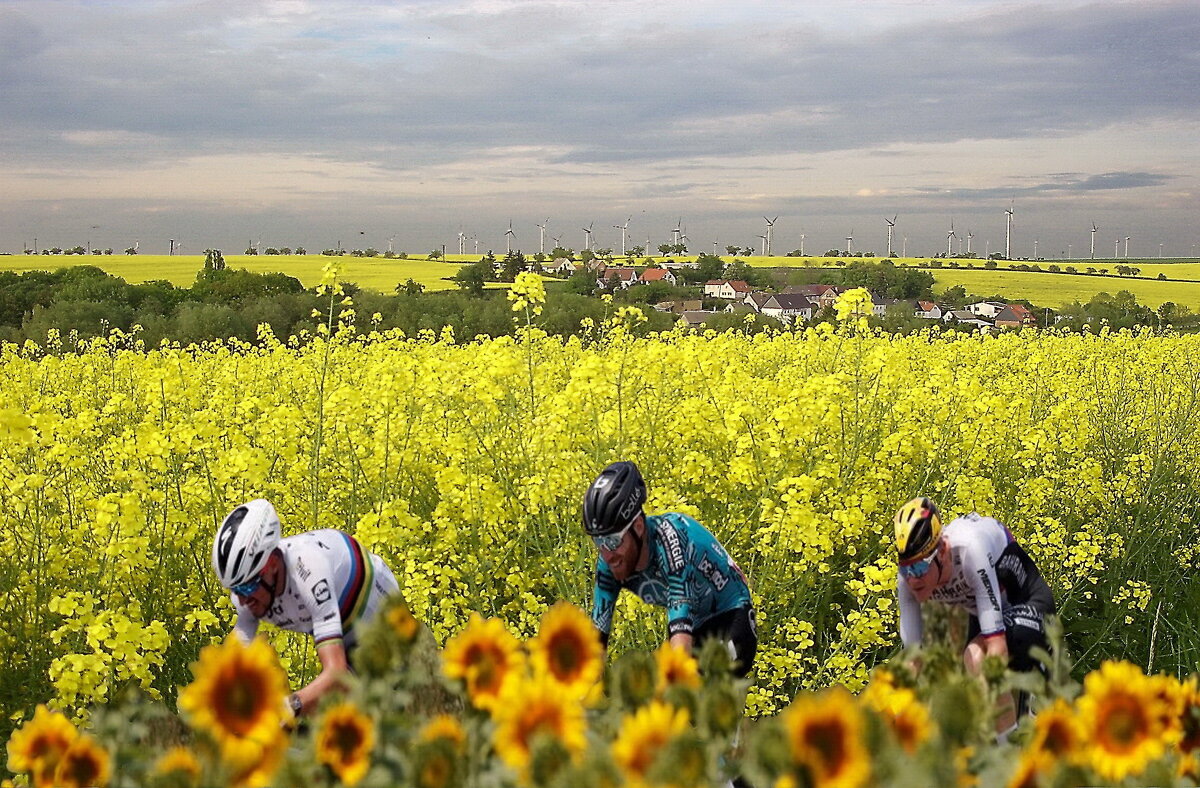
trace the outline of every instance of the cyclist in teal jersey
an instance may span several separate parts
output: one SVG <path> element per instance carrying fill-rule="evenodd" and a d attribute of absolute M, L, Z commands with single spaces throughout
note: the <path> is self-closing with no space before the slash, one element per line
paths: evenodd
<path fill-rule="evenodd" d="M 758 647 L 750 592 L 744 575 L 716 538 L 694 518 L 678 513 L 646 516 L 642 509 L 647 497 L 645 481 L 634 462 L 622 461 L 605 467 L 584 495 L 583 526 L 600 553 L 596 564 L 592 618 L 606 647 L 620 590 L 627 588 L 649 604 L 667 608 L 669 643 L 690 650 L 713 637 L 725 643 L 734 661 L 734 674 L 744 677 L 750 670 Z"/>

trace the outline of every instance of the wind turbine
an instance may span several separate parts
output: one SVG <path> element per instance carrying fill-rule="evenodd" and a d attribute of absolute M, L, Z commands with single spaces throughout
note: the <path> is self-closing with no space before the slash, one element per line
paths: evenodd
<path fill-rule="evenodd" d="M 774 223 L 779 219 L 778 215 L 773 219 L 768 219 L 764 216 L 767 226 L 766 229 L 764 252 L 764 256 L 771 256 L 772 250 L 772 239 Z"/>
<path fill-rule="evenodd" d="M 461 255 L 465 253 L 465 245 L 466 237 L 465 233 L 460 230 L 458 233 L 458 253 Z M 390 252 L 390 245 L 389 250 Z"/>
<path fill-rule="evenodd" d="M 632 216 L 630 216 L 623 225 L 613 225 L 613 229 L 621 229 L 621 252 L 622 256 L 626 256 L 626 241 L 628 225 L 631 220 Z"/>
<path fill-rule="evenodd" d="M 968 230 L 966 238 L 967 240 L 967 253 L 969 257 L 972 253 L 971 244 L 973 237 L 973 232 Z"/>
<path fill-rule="evenodd" d="M 1091 246 L 1090 259 L 1095 259 L 1095 236 L 1098 230 L 1098 226 L 1093 222 L 1091 232 Z"/>
<path fill-rule="evenodd" d="M 479 251 L 479 240 L 477 234 L 473 234 L 472 239 L 474 243 L 474 251 L 477 255 Z"/>
<path fill-rule="evenodd" d="M 585 234 L 584 250 L 591 250 L 591 244 L 592 226 L 595 224 L 592 221 L 587 228 L 581 228 Z"/>
<path fill-rule="evenodd" d="M 1116 259 L 1119 255 L 1120 239 L 1118 236 L 1114 243 L 1114 254 L 1113 259 Z"/>
<path fill-rule="evenodd" d="M 1010 208 L 1005 210 L 1006 218 L 1006 233 L 1005 258 L 1011 260 L 1011 232 L 1015 210 L 1015 204 L 1010 203 Z"/>
<path fill-rule="evenodd" d="M 511 248 L 512 241 L 515 237 L 515 234 L 512 228 L 512 223 L 510 219 L 508 230 L 505 232 L 506 244 L 506 253 L 511 253 L 512 249 Z"/>
<path fill-rule="evenodd" d="M 800 254 L 803 258 L 804 254 L 804 241 L 806 237 L 805 234 L 800 234 Z"/>
<path fill-rule="evenodd" d="M 677 245 L 681 243 L 681 216 L 677 221 L 675 228 L 672 230 L 673 236 L 673 244 Z"/>
<path fill-rule="evenodd" d="M 958 238 L 954 229 L 953 219 L 951 222 L 950 229 L 947 236 L 947 250 L 946 257 L 948 258 L 952 256 L 952 239 Z"/>
<path fill-rule="evenodd" d="M 1034 255 L 1034 259 L 1037 260 L 1037 249 L 1039 241 L 1035 237 L 1034 245 L 1033 243 Z"/>
<path fill-rule="evenodd" d="M 767 256 L 768 239 L 768 235 L 766 234 L 757 236 L 762 240 L 762 252 L 763 256 Z"/>
<path fill-rule="evenodd" d="M 395 235 L 389 237 L 388 242 L 388 253 L 390 254 L 394 253 L 394 245 Z M 462 253 L 461 244 L 460 240 L 460 254 Z"/>
<path fill-rule="evenodd" d="M 847 243 L 845 252 L 846 256 L 850 256 L 852 251 L 853 233 L 852 229 L 851 232 L 845 239 Z"/>
<path fill-rule="evenodd" d="M 1128 260 L 1129 252 L 1128 248 L 1129 242 L 1131 237 L 1127 236 L 1124 239 L 1125 246 L 1124 247 L 1124 257 Z"/>
<path fill-rule="evenodd" d="M 893 230 L 899 215 L 896 214 L 891 221 L 884 218 L 888 228 L 887 251 L 888 257 L 891 257 L 893 250 Z"/>
<path fill-rule="evenodd" d="M 544 223 L 536 225 L 539 229 L 540 233 L 539 250 L 540 253 L 545 254 L 544 245 L 546 229 L 548 222 L 548 216 Z"/>

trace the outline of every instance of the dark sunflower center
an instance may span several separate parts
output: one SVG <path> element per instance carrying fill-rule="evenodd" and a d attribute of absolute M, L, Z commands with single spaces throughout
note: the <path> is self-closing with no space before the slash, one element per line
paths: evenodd
<path fill-rule="evenodd" d="M 583 659 L 583 647 L 576 636 L 570 633 L 561 633 L 551 640 L 549 651 L 552 672 L 561 679 L 574 677 L 581 670 Z"/>
<path fill-rule="evenodd" d="M 350 760 L 364 743 L 364 736 L 362 728 L 357 722 L 350 720 L 341 720 L 333 724 L 332 737 L 333 747 L 337 750 L 342 760 Z"/>
<path fill-rule="evenodd" d="M 807 741 L 819 754 L 827 771 L 836 774 L 843 768 L 846 755 L 845 748 L 845 740 L 846 732 L 841 724 L 834 720 L 829 720 L 816 723 L 810 726 L 806 737 Z"/>
<path fill-rule="evenodd" d="M 1108 742 L 1114 745 L 1111 749 L 1122 751 L 1128 751 L 1138 744 L 1147 734 L 1147 722 L 1145 711 L 1135 698 L 1122 697 L 1114 701 L 1104 721 L 1103 729 Z"/>

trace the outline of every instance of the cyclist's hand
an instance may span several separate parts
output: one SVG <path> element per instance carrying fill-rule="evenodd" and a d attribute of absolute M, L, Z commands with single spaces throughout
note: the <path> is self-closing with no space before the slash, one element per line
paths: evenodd
<path fill-rule="evenodd" d="M 288 697 L 285 697 L 282 706 L 282 711 L 280 719 L 280 728 L 285 731 L 290 733 L 297 727 L 298 721 L 297 715 L 292 708 Z"/>

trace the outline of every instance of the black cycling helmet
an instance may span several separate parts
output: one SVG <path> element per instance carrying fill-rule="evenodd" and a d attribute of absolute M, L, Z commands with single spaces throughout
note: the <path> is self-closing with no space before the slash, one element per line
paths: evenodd
<path fill-rule="evenodd" d="M 634 519 L 647 499 L 647 489 L 643 478 L 635 463 L 628 461 L 620 461 L 607 466 L 598 476 L 585 493 L 583 504 L 583 522 L 585 531 L 590 536 L 600 536 L 620 531 Z"/>

